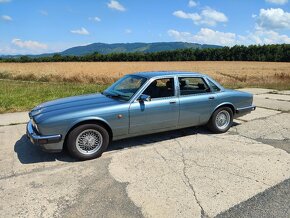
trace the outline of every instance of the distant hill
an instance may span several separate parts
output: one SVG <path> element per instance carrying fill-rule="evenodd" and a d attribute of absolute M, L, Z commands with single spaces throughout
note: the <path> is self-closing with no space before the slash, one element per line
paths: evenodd
<path fill-rule="evenodd" d="M 64 55 L 76 55 L 76 56 L 89 54 L 90 53 L 97 52 L 101 54 L 118 53 L 125 53 L 140 52 L 149 53 L 163 51 L 167 51 L 179 49 L 194 48 L 201 48 L 199 49 L 208 48 L 220 48 L 221 46 L 201 44 L 194 43 L 178 42 L 159 42 L 155 43 L 119 43 L 111 44 L 99 43 L 95 43 L 83 46 L 79 46 L 70 48 L 64 51 L 59 53 L 59 54 Z"/>
<path fill-rule="evenodd" d="M 99 62 L 97 61 L 106 62 L 138 61 L 257 61 L 280 62 L 290 62 L 290 44 L 252 45 L 246 46 L 242 45 L 238 45 L 231 47 L 223 47 L 207 45 L 202 45 L 186 43 L 133 43 L 129 44 L 115 44 L 100 46 L 100 44 L 95 44 L 79 47 L 69 49 L 61 53 L 55 53 L 38 55 L 12 56 L 4 56 L 0 57 L 0 62 L 80 62 Z M 92 46 L 98 45 L 98 49 Z M 280 76 L 285 77 L 284 72 Z M 200 49 L 190 49 L 192 48 L 202 48 Z M 204 48 L 212 48 L 210 49 L 202 49 Z M 94 52 L 100 52 L 95 54 Z"/>
<path fill-rule="evenodd" d="M 55 54 L 59 54 L 63 56 L 81 56 L 89 54 L 96 52 L 101 54 L 120 53 L 125 53 L 140 52 L 149 53 L 163 51 L 170 51 L 180 49 L 186 49 L 191 48 L 195 49 L 197 48 L 201 49 L 208 48 L 222 48 L 222 46 L 203 44 L 192 43 L 180 42 L 157 42 L 155 43 L 116 43 L 112 44 L 100 43 L 93 43 L 88 45 L 82 46 L 78 46 L 70 48 L 61 52 L 51 53 L 47 53 L 35 55 L 0 55 L 0 57 L 5 58 L 15 58 L 23 56 L 26 56 L 34 58 L 41 57 L 50 57 Z"/>

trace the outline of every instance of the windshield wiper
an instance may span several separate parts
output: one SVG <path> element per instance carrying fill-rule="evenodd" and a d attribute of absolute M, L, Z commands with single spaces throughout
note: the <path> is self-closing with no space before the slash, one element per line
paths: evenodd
<path fill-rule="evenodd" d="M 120 94 L 112 93 L 105 92 L 107 93 L 102 92 L 101 94 L 102 94 L 108 97 L 115 98 L 123 97 L 124 99 L 124 97 L 127 98 L 128 96 Z"/>
<path fill-rule="evenodd" d="M 128 96 L 120 94 L 112 94 L 111 97 L 119 98 L 119 97 L 123 98 L 127 98 Z"/>

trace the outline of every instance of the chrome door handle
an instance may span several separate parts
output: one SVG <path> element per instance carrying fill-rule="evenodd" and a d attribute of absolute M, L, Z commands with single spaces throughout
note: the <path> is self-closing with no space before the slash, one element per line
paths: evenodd
<path fill-rule="evenodd" d="M 212 100 L 216 98 L 214 96 L 210 96 L 209 99 Z"/>
<path fill-rule="evenodd" d="M 168 103 L 172 104 L 176 104 L 176 101 L 171 101 Z"/>

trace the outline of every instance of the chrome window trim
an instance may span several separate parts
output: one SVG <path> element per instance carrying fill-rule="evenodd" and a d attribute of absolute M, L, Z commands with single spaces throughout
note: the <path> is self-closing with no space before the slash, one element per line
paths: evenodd
<path fill-rule="evenodd" d="M 206 77 L 202 76 L 189 76 L 185 75 L 187 76 L 178 75 L 177 78 L 179 89 L 179 97 L 189 97 L 202 95 L 211 94 L 215 93 L 213 91 L 206 80 Z M 187 95 L 181 95 L 179 82 L 179 78 L 201 78 L 204 82 L 210 89 L 210 92 L 199 93 Z"/>
<path fill-rule="evenodd" d="M 165 76 L 159 76 L 153 77 L 146 81 L 143 85 L 135 94 L 132 98 L 130 102 L 130 103 L 137 102 L 139 101 L 137 100 L 140 96 L 151 83 L 155 80 L 162 79 L 166 79 L 170 78 L 174 79 L 175 88 L 174 92 L 174 96 L 168 97 L 166 97 L 164 98 L 177 98 L 178 96 L 178 95 L 176 87 L 176 76 L 174 75 L 169 75 Z M 153 98 L 155 99 L 154 102 L 157 99 L 163 99 L 164 97 L 163 97 L 161 98 Z"/>
<path fill-rule="evenodd" d="M 208 85 L 212 91 L 214 93 L 218 93 L 224 90 L 224 88 L 219 84 L 215 81 L 209 77 L 208 76 L 204 76 L 204 77 L 206 80 Z M 221 90 L 217 91 L 212 90 L 212 88 L 209 83 L 209 81 L 213 83 L 215 85 Z"/>
<path fill-rule="evenodd" d="M 123 77 L 121 78 L 120 79 L 131 76 L 136 77 L 145 78 L 146 80 L 144 84 L 140 87 L 139 88 L 128 100 L 124 99 L 118 98 L 119 101 L 130 103 L 133 102 L 134 96 L 136 96 L 136 95 L 143 86 L 148 82 L 148 78 L 146 78 L 146 77 L 133 74 L 128 74 Z M 119 79 L 116 81 L 106 89 L 103 91 L 105 91 L 114 85 Z"/>

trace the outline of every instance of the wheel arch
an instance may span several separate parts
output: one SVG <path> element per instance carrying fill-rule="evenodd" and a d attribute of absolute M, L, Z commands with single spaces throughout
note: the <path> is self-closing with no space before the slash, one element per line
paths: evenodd
<path fill-rule="evenodd" d="M 230 103 L 225 102 L 219 105 L 213 110 L 210 118 L 207 123 L 207 126 L 212 132 L 217 133 L 223 133 L 227 131 L 228 131 L 228 129 L 232 126 L 228 125 L 225 129 L 220 129 L 217 127 L 216 126 L 215 121 L 213 121 L 213 117 L 216 111 L 221 108 L 224 107 L 225 107 L 229 108 L 232 112 L 231 122 L 233 122 L 233 119 L 236 112 L 235 109 L 234 105 Z"/>
<path fill-rule="evenodd" d="M 81 125 L 88 124 L 93 124 L 100 125 L 105 128 L 108 132 L 110 138 L 109 140 L 111 141 L 113 137 L 113 133 L 112 129 L 108 123 L 104 120 L 100 118 L 89 118 L 85 119 L 79 120 L 73 123 L 68 129 L 64 139 L 64 147 L 68 146 L 67 145 L 67 139 L 71 131 L 77 127 Z"/>
<path fill-rule="evenodd" d="M 236 110 L 233 104 L 229 102 L 224 102 L 226 103 L 223 103 L 217 106 L 212 112 L 212 114 L 218 109 L 222 107 L 228 107 L 232 110 L 233 114 L 233 117 L 236 113 Z"/>

